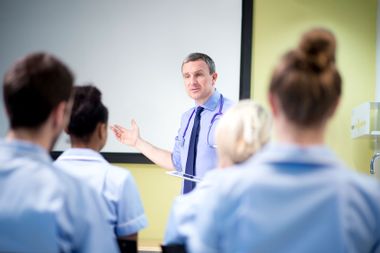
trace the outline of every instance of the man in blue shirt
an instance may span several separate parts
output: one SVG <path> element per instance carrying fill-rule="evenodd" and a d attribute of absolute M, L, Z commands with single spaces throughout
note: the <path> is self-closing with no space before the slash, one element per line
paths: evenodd
<path fill-rule="evenodd" d="M 10 123 L 10 129 L 5 140 L 0 141 L 0 252 L 117 252 L 117 247 L 110 228 L 104 218 L 105 213 L 104 208 L 97 194 L 88 187 L 54 167 L 48 152 L 65 126 L 69 117 L 72 103 L 73 76 L 68 68 L 56 58 L 48 54 L 42 53 L 36 53 L 27 56 L 19 61 L 5 74 L 3 88 L 5 106 Z"/>
<path fill-rule="evenodd" d="M 186 57 L 182 64 L 182 74 L 186 90 L 188 94 L 195 102 L 195 107 L 190 109 L 182 115 L 180 128 L 172 151 L 164 150 L 156 147 L 142 138 L 139 133 L 139 129 L 135 121 L 132 121 L 132 129 L 127 129 L 118 125 L 111 126 L 117 139 L 121 142 L 134 147 L 159 166 L 171 170 L 175 169 L 180 172 L 189 174 L 201 178 L 210 170 L 215 168 L 217 164 L 217 158 L 214 141 L 214 129 L 218 121 L 222 115 L 234 102 L 224 97 L 215 89 L 215 85 L 218 75 L 215 69 L 215 64 L 209 56 L 201 53 L 193 53 Z M 192 135 L 197 135 L 197 141 L 194 148 L 190 146 L 194 123 L 197 117 L 197 108 L 202 108 L 199 114 L 200 119 L 198 132 Z M 189 167 L 189 159 L 195 159 L 192 162 L 193 171 L 189 173 L 187 167 Z M 188 154 L 191 153 L 191 158 Z"/>

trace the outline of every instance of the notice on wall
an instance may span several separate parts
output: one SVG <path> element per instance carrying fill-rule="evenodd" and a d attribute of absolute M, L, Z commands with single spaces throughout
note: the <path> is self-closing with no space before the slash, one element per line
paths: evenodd
<path fill-rule="evenodd" d="M 370 102 L 368 102 L 360 105 L 352 110 L 351 123 L 351 137 L 353 138 L 357 138 L 367 136 L 370 134 L 370 120 L 371 106 Z"/>

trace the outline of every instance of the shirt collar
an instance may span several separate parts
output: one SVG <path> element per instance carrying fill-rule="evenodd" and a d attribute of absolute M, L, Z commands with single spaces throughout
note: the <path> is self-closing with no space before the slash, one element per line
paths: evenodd
<path fill-rule="evenodd" d="M 220 97 L 220 93 L 215 89 L 213 93 L 209 98 L 209 99 L 201 106 L 207 110 L 212 111 L 214 111 L 218 105 L 218 104 Z"/>
<path fill-rule="evenodd" d="M 59 156 L 57 160 L 86 160 L 97 161 L 106 162 L 106 161 L 100 153 L 91 149 L 85 148 L 70 148 L 65 151 Z"/>
<path fill-rule="evenodd" d="M 36 157 L 38 160 L 49 163 L 53 162 L 47 150 L 41 147 L 41 146 L 28 141 L 20 140 L 6 140 L 4 139 L 0 141 L 0 148 L 6 150 L 7 150 L 5 154 L 3 152 L 2 157 L 5 159 L 14 159 L 14 157 Z"/>
<path fill-rule="evenodd" d="M 340 163 L 336 156 L 327 146 L 323 145 L 317 145 L 304 147 L 296 145 L 280 143 L 278 142 L 271 142 L 265 146 L 262 150 L 252 157 L 252 160 L 268 162 L 273 163 L 290 162 L 296 164 L 303 164 L 328 165 Z"/>

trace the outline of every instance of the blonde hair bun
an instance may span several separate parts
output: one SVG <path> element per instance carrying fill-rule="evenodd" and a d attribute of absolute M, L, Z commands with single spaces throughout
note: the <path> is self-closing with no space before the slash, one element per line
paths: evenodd
<path fill-rule="evenodd" d="M 219 157 L 230 161 L 235 164 L 245 161 L 247 159 L 256 152 L 269 141 L 270 136 L 271 122 L 270 116 L 262 106 L 249 99 L 245 99 L 240 101 L 229 109 L 223 116 L 217 126 L 215 135 L 218 153 Z"/>

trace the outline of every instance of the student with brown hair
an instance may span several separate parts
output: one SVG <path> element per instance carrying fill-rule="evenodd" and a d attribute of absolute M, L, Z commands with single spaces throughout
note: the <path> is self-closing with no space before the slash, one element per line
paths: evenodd
<path fill-rule="evenodd" d="M 289 51 L 282 58 L 273 73 L 269 90 L 269 100 L 273 117 L 276 141 L 268 145 L 251 159 L 232 170 L 224 170 L 216 179 L 209 198 L 202 204 L 202 211 L 198 213 L 186 248 L 191 252 L 242 252 L 358 252 L 380 252 L 380 184 L 374 179 L 357 173 L 347 168 L 324 143 L 327 124 L 333 115 L 339 103 L 342 87 L 341 77 L 335 63 L 336 40 L 333 34 L 325 29 L 316 27 L 303 35 L 297 48 Z"/>
<path fill-rule="evenodd" d="M 55 57 L 46 53 L 33 53 L 21 59 L 5 73 L 3 86 L 4 102 L 10 124 L 10 128 L 5 139 L 0 141 L 0 252 L 118 252 L 116 242 L 112 236 L 112 232 L 104 218 L 105 213 L 103 203 L 92 189 L 57 169 L 52 163 L 49 153 L 57 138 L 67 123 L 72 105 L 72 93 L 74 78 L 67 66 Z"/>

